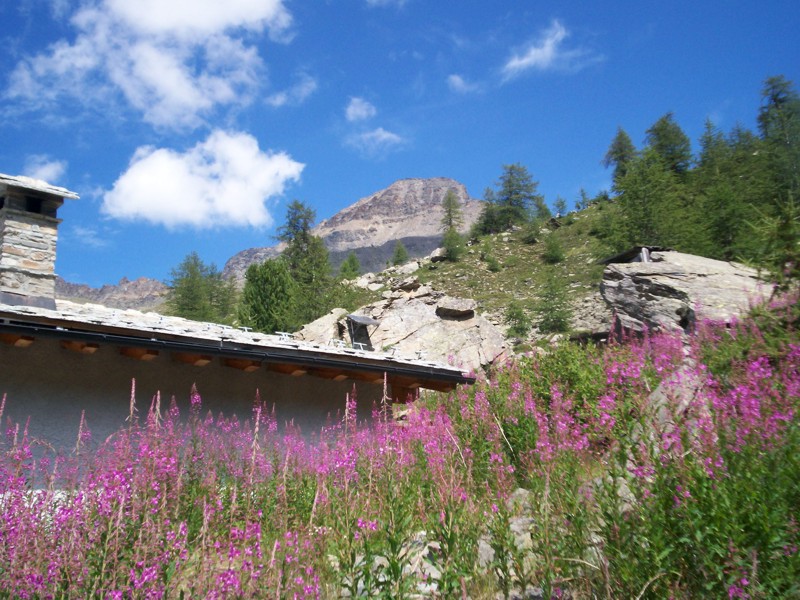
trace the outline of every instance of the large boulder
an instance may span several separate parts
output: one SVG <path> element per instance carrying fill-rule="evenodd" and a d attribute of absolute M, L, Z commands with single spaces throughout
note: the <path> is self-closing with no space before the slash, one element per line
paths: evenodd
<path fill-rule="evenodd" d="M 771 288 L 760 279 L 756 270 L 737 263 L 720 261 L 673 251 L 653 251 L 650 256 L 651 262 L 637 262 L 610 264 L 605 269 L 601 286 L 601 294 L 617 317 L 619 326 L 626 330 L 640 332 L 647 328 L 690 332 L 698 320 L 729 321 L 742 313 L 771 292 Z"/>
<path fill-rule="evenodd" d="M 472 299 L 455 298 L 450 296 L 446 296 L 438 300 L 435 311 L 436 315 L 443 318 L 458 319 L 470 319 L 474 317 L 477 306 L 477 302 Z"/>
<path fill-rule="evenodd" d="M 339 308 L 334 308 L 329 313 L 306 325 L 297 336 L 300 339 L 323 344 L 327 344 L 331 340 L 337 339 L 341 336 L 340 322 L 345 318 L 348 313 L 347 309 Z"/>
<path fill-rule="evenodd" d="M 370 342 L 377 352 L 392 352 L 397 356 L 423 359 L 429 361 L 454 364 L 466 370 L 476 371 L 505 360 L 509 355 L 507 344 L 501 330 L 476 312 L 476 303 L 472 300 L 464 300 L 448 297 L 425 286 L 406 291 L 395 287 L 382 300 L 358 309 L 354 314 L 370 317 L 380 321 L 380 325 L 368 327 Z M 348 340 L 344 313 L 338 312 L 324 316 L 320 321 L 309 324 L 297 334 L 300 339 L 326 344 L 330 339 L 329 334 L 335 328 L 331 321 L 338 313 L 339 335 Z"/>

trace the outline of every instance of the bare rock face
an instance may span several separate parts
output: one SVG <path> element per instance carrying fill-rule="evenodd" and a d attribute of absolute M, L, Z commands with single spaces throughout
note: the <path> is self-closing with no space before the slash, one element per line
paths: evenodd
<path fill-rule="evenodd" d="M 372 346 L 378 351 L 393 351 L 397 356 L 416 357 L 430 361 L 455 364 L 466 370 L 476 370 L 504 361 L 510 354 L 502 331 L 475 312 L 475 301 L 452 298 L 423 286 L 413 290 L 403 291 L 398 286 L 388 291 L 384 300 L 359 308 L 355 313 L 381 321 L 379 326 L 369 327 L 369 335 Z M 332 328 L 331 320 L 342 314 L 338 310 L 306 326 L 296 335 L 300 339 L 320 343 L 329 343 Z M 347 328 L 340 316 L 338 331 L 348 342 Z"/>
<path fill-rule="evenodd" d="M 313 232 L 324 239 L 330 251 L 342 251 L 360 247 L 377 246 L 409 236 L 441 236 L 440 225 L 443 215 L 442 202 L 449 189 L 456 194 L 463 213 L 465 229 L 476 221 L 481 211 L 482 203 L 471 199 L 464 185 L 450 178 L 430 178 L 426 179 L 405 179 L 397 181 L 385 189 L 361 199 L 315 227 Z"/>
<path fill-rule="evenodd" d="M 279 256 L 285 246 L 282 243 L 275 246 L 267 247 L 252 248 L 241 251 L 229 259 L 226 263 L 222 273 L 224 278 L 233 278 L 236 283 L 240 286 L 244 285 L 246 270 L 252 264 L 261 263 L 269 259 Z"/>
<path fill-rule="evenodd" d="M 168 287 L 160 281 L 143 277 L 132 281 L 123 277 L 117 285 L 104 285 L 98 289 L 84 284 L 74 284 L 57 277 L 55 288 L 56 297 L 61 300 L 70 300 L 74 302 L 89 302 L 115 308 L 145 311 L 157 309 L 166 301 Z"/>
<path fill-rule="evenodd" d="M 296 336 L 300 339 L 322 343 L 327 343 L 331 340 L 340 338 L 343 330 L 340 327 L 340 323 L 349 312 L 342 308 L 335 308 L 325 315 L 305 326 Z"/>
<path fill-rule="evenodd" d="M 332 264 L 338 265 L 351 251 L 355 253 L 364 270 L 382 270 L 391 259 L 396 241 L 401 240 L 411 256 L 424 256 L 440 244 L 442 235 L 440 226 L 443 215 L 442 202 L 449 189 L 456 194 L 462 211 L 464 231 L 468 229 L 479 217 L 483 203 L 470 198 L 464 185 L 452 179 L 440 177 L 425 179 L 405 179 L 397 181 L 388 187 L 358 201 L 315 226 L 312 233 L 322 238 L 329 251 Z M 240 283 L 244 282 L 244 273 L 249 265 L 278 255 L 283 248 L 275 246 L 266 248 L 252 248 L 241 252 L 229 259 L 223 270 L 223 275 L 232 277 Z"/>
<path fill-rule="evenodd" d="M 611 311 L 598 290 L 594 290 L 591 294 L 584 296 L 579 295 L 571 303 L 573 315 L 571 322 L 571 328 L 575 331 L 598 333 L 607 333 L 610 329 L 613 316 Z"/>
<path fill-rule="evenodd" d="M 727 321 L 741 314 L 772 290 L 759 279 L 756 271 L 741 264 L 720 261 L 672 251 L 654 251 L 651 255 L 652 262 L 642 262 L 611 264 L 605 270 L 601 287 L 601 294 L 617 317 L 622 328 L 638 332 L 647 328 L 690 332 L 697 320 Z"/>

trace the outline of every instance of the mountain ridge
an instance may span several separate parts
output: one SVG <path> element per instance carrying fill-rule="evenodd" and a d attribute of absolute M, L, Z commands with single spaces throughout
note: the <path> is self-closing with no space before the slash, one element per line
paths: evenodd
<path fill-rule="evenodd" d="M 355 252 L 364 272 L 381 270 L 390 262 L 397 240 L 402 241 L 411 258 L 424 256 L 440 245 L 441 237 L 440 225 L 443 215 L 442 201 L 448 190 L 453 190 L 462 210 L 464 231 L 477 220 L 484 202 L 471 198 L 462 183 L 446 177 L 400 179 L 386 187 L 358 200 L 315 226 L 312 232 L 322 238 L 328 248 L 332 265 L 336 268 L 350 252 Z M 99 288 L 69 282 L 59 277 L 56 283 L 56 298 L 81 302 L 94 302 L 117 308 L 134 308 L 140 310 L 155 310 L 163 304 L 168 288 L 162 281 L 141 277 L 133 280 L 123 277 L 119 283 L 103 285 Z M 278 256 L 283 248 L 283 243 L 271 246 L 248 248 L 237 253 L 227 260 L 223 269 L 223 276 L 234 278 L 241 286 L 248 266 Z"/>
<path fill-rule="evenodd" d="M 412 258 L 426 255 L 440 244 L 442 232 L 440 226 L 444 213 L 442 202 L 449 189 L 456 194 L 463 217 L 462 230 L 466 231 L 478 218 L 484 203 L 470 197 L 464 185 L 453 179 L 445 177 L 409 178 L 397 180 L 387 187 L 362 198 L 316 225 L 311 232 L 323 239 L 330 253 L 332 266 L 337 267 L 351 250 L 355 252 L 364 271 L 381 270 L 391 258 L 395 242 L 402 241 Z M 223 274 L 242 282 L 248 265 L 278 256 L 283 246 L 279 245 L 244 250 L 230 258 L 223 269 Z"/>

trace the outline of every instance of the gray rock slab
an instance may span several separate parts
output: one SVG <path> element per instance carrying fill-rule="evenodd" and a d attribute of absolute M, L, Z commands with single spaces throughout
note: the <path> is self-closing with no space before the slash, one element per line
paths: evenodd
<path fill-rule="evenodd" d="M 652 262 L 611 264 L 605 269 L 600 292 L 624 329 L 642 331 L 647 328 L 690 332 L 698 320 L 728 321 L 740 315 L 771 292 L 771 288 L 760 279 L 756 270 L 737 263 L 720 261 L 672 251 L 652 252 Z"/>

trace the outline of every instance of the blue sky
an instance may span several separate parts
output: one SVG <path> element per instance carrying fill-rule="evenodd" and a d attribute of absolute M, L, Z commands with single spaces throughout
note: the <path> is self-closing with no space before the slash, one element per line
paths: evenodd
<path fill-rule="evenodd" d="M 23 0 L 0 3 L 0 172 L 36 176 L 81 194 L 62 209 L 57 272 L 68 280 L 97 286 L 140 275 L 164 280 L 191 250 L 220 267 L 241 249 L 271 244 L 289 201 L 299 199 L 314 207 L 320 220 L 401 178 L 443 176 L 460 180 L 477 199 L 498 180 L 503 164 L 525 164 L 551 205 L 559 194 L 572 204 L 583 187 L 592 195 L 610 186 L 610 174 L 600 163 L 619 125 L 641 146 L 647 127 L 669 110 L 696 144 L 707 118 L 726 131 L 738 123 L 754 129 L 763 79 L 779 73 L 800 84 L 800 13 L 796 1 L 644 1 L 595 2 L 512 0 L 225 0 Z"/>

